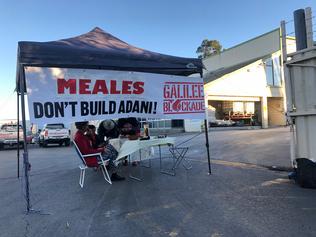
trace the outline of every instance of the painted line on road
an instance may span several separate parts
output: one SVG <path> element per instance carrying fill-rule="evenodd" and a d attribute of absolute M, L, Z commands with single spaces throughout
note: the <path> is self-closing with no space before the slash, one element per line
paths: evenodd
<path fill-rule="evenodd" d="M 269 169 L 271 170 L 271 168 L 267 166 L 251 164 L 247 163 L 235 162 L 231 161 L 217 160 L 211 159 L 211 164 L 216 164 L 228 166 L 232 167 L 245 168 L 252 168 L 264 170 Z M 207 163 L 207 160 L 199 160 L 186 158 L 187 160 L 195 162 Z"/>

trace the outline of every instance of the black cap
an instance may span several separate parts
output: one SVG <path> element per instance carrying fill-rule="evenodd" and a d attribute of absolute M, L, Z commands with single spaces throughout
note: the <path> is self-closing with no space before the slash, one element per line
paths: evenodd
<path fill-rule="evenodd" d="M 85 126 L 88 125 L 89 122 L 87 121 L 81 121 L 79 122 L 75 122 L 75 125 L 77 129 L 81 129 Z"/>

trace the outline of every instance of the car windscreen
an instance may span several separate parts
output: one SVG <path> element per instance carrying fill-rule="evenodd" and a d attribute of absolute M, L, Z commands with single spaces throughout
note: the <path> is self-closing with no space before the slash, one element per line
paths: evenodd
<path fill-rule="evenodd" d="M 64 127 L 64 125 L 62 124 L 50 124 L 46 125 L 46 128 L 49 129 L 63 129 Z"/>
<path fill-rule="evenodd" d="M 1 128 L 1 129 L 9 131 L 16 131 L 17 129 L 17 125 L 3 125 Z M 21 124 L 19 127 L 20 131 L 22 128 Z"/>

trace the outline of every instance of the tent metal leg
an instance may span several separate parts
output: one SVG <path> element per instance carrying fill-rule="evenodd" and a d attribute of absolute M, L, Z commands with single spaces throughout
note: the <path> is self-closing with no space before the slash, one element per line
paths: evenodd
<path fill-rule="evenodd" d="M 23 134 L 24 150 L 23 154 L 24 166 L 25 189 L 26 195 L 27 209 L 27 213 L 29 213 L 31 209 L 30 199 L 29 186 L 29 172 L 30 166 L 28 156 L 28 150 L 26 140 L 26 125 L 25 106 L 25 90 L 26 92 L 25 83 L 25 79 L 24 68 L 23 65 L 20 72 L 21 74 L 20 80 L 21 98 L 21 102 L 22 120 Z"/>
<path fill-rule="evenodd" d="M 151 158 L 149 157 L 147 166 L 146 164 L 142 164 L 144 163 L 142 159 L 141 148 L 139 151 L 140 161 L 140 165 L 145 168 L 151 168 Z M 152 149 L 152 147 L 149 148 Z"/>
<path fill-rule="evenodd" d="M 207 154 L 208 162 L 209 176 L 211 173 L 211 168 L 210 155 L 209 146 L 208 131 L 208 126 L 206 118 L 204 121 L 205 129 L 206 144 Z"/>
<path fill-rule="evenodd" d="M 20 141 L 19 128 L 20 124 L 19 117 L 19 111 L 20 107 L 19 98 L 19 93 L 17 90 L 17 178 L 21 177 L 20 176 L 20 145 L 19 147 Z"/>
<path fill-rule="evenodd" d="M 129 178 L 130 178 L 137 181 L 142 182 L 144 178 L 143 170 L 140 164 L 139 164 L 137 169 L 139 170 L 140 176 L 138 177 L 134 176 L 131 171 L 130 167 L 132 164 L 131 159 L 129 154 L 128 158 L 129 162 L 128 162 Z"/>

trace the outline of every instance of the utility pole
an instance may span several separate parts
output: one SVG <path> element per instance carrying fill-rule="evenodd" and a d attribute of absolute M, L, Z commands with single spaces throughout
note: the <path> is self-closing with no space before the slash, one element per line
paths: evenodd
<path fill-rule="evenodd" d="M 307 47 L 309 48 L 313 47 L 313 30 L 312 15 L 312 11 L 310 7 L 306 7 L 308 8 L 305 8 L 305 17 L 306 31 L 307 43 Z"/>

